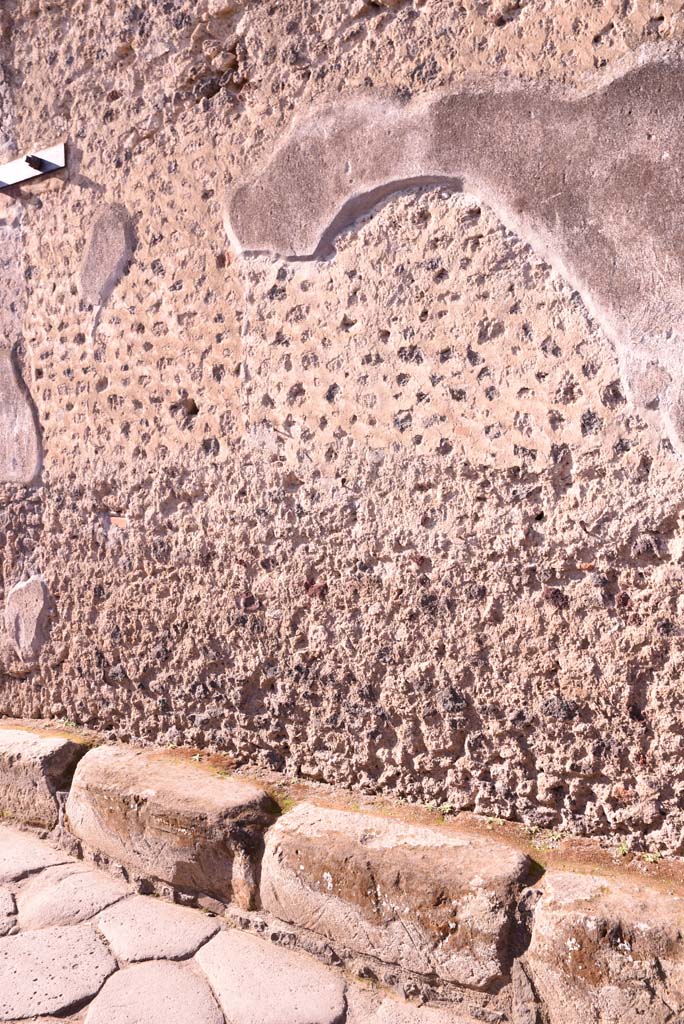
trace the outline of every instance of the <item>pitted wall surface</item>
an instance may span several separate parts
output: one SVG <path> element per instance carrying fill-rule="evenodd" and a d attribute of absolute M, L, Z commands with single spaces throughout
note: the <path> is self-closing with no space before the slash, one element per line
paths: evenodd
<path fill-rule="evenodd" d="M 66 718 L 126 740 L 206 746 L 293 774 L 582 833 L 625 838 L 637 846 L 683 851 L 681 673 L 684 466 L 668 405 L 675 359 L 664 365 L 657 331 L 630 365 L 617 335 L 573 276 L 472 185 L 415 181 L 339 227 L 333 255 L 296 263 L 283 251 L 247 253 L 227 200 L 254 179 L 316 110 L 331 110 L 330 133 L 349 105 L 370 94 L 404 112 L 471 89 L 496 97 L 517 88 L 562 96 L 594 96 L 635 69 L 675 65 L 684 37 L 678 5 L 554 3 L 292 3 L 164 2 L 144 6 L 12 0 L 2 16 L 2 102 L 13 103 L 9 156 L 66 139 L 68 172 L 0 194 L 0 228 L 15 246 L 2 249 L 2 351 L 14 349 L 40 445 L 40 475 L 1 483 L 2 603 L 16 585 L 39 576 L 49 597 L 38 647 L 24 660 L 7 632 L 0 644 L 0 709 L 6 714 Z M 655 247 L 652 292 L 670 311 L 659 326 L 676 346 L 678 271 Z M 502 117 L 485 104 L 479 114 L 482 151 L 501 152 Z M 617 156 L 637 148 L 627 114 L 614 128 Z M 620 266 L 635 268 L 621 222 Z M 310 211 L 302 207 L 296 229 L 308 230 Z"/>

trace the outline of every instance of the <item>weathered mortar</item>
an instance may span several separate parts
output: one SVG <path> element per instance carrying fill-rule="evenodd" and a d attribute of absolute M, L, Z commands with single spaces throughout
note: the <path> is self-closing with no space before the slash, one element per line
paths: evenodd
<path fill-rule="evenodd" d="M 67 138 L 69 173 L 0 196 L 0 228 L 23 238 L 0 281 L 0 308 L 19 310 L 11 330 L 42 433 L 43 473 L 35 488 L 2 485 L 2 597 L 21 580 L 40 573 L 53 602 L 52 622 L 35 665 L 22 662 L 9 638 L 1 647 L 0 709 L 11 714 L 64 717 L 128 738 L 219 747 L 235 757 L 316 778 L 505 816 L 682 850 L 680 646 L 683 471 L 654 409 L 632 405 L 612 345 L 568 285 L 476 200 L 437 189 L 397 196 L 338 240 L 335 258 L 293 266 L 275 257 L 240 257 L 225 239 L 223 196 L 260 164 L 310 106 L 373 88 L 402 100 L 505 74 L 571 89 L 586 87 L 644 43 L 682 42 L 682 20 L 671 4 L 655 22 L 640 9 L 621 14 L 579 2 L 562 11 L 540 3 L 454 8 L 437 2 L 382 5 L 245 4 L 118 5 L 114 16 L 97 4 L 13 2 L 2 69 L 13 96 L 16 151 Z M 116 251 L 119 280 L 83 276 L 96 227 L 112 207 L 127 211 L 136 249 Z"/>

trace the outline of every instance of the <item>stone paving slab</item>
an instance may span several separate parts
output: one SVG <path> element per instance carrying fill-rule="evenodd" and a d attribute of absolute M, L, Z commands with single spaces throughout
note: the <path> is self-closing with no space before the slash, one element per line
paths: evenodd
<path fill-rule="evenodd" d="M 122 961 L 135 962 L 150 960 L 177 960 L 193 955 L 202 944 L 212 937 L 219 929 L 218 921 L 200 911 L 177 906 L 152 897 L 134 896 L 111 907 L 99 915 L 96 926 L 106 939 L 117 958 Z"/>
<path fill-rule="evenodd" d="M 221 932 L 199 950 L 195 959 L 205 973 L 224 1013 L 227 1024 L 341 1024 L 345 1015 L 345 984 L 341 975 L 304 955 L 287 950 L 246 932 L 229 930 Z"/>
<path fill-rule="evenodd" d="M 99 912 L 130 894 L 130 889 L 125 883 L 97 870 L 89 869 L 81 863 L 72 863 L 46 869 L 34 877 L 25 882 L 17 896 L 18 914 L 18 924 L 21 930 L 38 929 L 54 926 L 80 923 L 91 918 Z"/>
<path fill-rule="evenodd" d="M 85 1019 L 85 1024 L 223 1024 L 223 1016 L 205 979 L 189 966 L 163 961 L 156 961 L 132 966 L 111 976 L 89 1007 Z"/>
<path fill-rule="evenodd" d="M 67 789 L 77 763 L 88 748 L 87 744 L 60 737 L 39 735 L 23 729 L 0 727 L 0 810 L 25 824 L 51 829 L 58 824 L 59 810 L 56 793 Z"/>
<path fill-rule="evenodd" d="M 477 1024 L 472 1018 L 457 1014 L 450 1010 L 428 1007 L 419 1007 L 393 999 L 386 999 L 372 1016 L 367 1020 L 366 1024 Z"/>
<path fill-rule="evenodd" d="M 31 1024 L 83 1024 L 84 1021 L 85 1011 L 81 1011 L 73 1015 L 56 1017 L 52 1016 L 46 1016 L 30 1017 Z M 15 1021 L 3 1022 L 3 1024 L 19 1024 L 19 1021 Z"/>
<path fill-rule="evenodd" d="M 83 924 L 14 935 L 0 939 L 0 1021 L 29 1018 L 41 1014 L 55 1014 L 75 1007 L 98 992 L 104 982 L 117 968 L 116 962 L 103 942 L 90 925 Z"/>
<path fill-rule="evenodd" d="M 49 866 L 68 863 L 76 863 L 73 858 L 49 845 L 31 834 L 9 826 L 4 826 L 0 832 L 0 884 L 15 882 Z"/>

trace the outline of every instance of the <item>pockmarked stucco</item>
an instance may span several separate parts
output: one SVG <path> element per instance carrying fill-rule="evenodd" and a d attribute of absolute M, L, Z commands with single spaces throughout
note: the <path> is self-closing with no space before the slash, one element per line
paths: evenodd
<path fill-rule="evenodd" d="M 0 637 L 0 713 L 71 720 L 123 741 L 218 749 L 240 764 L 576 834 L 651 852 L 684 852 L 681 698 L 684 536 L 677 343 L 681 315 L 680 64 L 684 27 L 678 5 L 503 0 L 453 6 L 438 0 L 332 4 L 170 0 L 158 5 L 10 1 L 0 13 L 0 143 L 7 158 L 62 137 L 67 140 L 67 170 L 0 194 L 0 315 L 6 398 L 0 417 L 0 602 L 17 582 L 39 576 L 50 599 L 49 631 L 27 661 L 5 626 Z"/>

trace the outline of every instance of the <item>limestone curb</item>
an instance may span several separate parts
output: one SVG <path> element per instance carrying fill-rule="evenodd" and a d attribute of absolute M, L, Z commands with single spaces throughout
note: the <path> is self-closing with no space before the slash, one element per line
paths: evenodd
<path fill-rule="evenodd" d="M 508 845 L 450 830 L 413 825 L 378 816 L 326 808 L 304 803 L 280 818 L 267 835 L 261 882 L 261 899 L 264 910 L 289 923 L 320 934 L 334 944 L 416 972 L 475 989 L 494 989 L 509 976 L 517 902 L 532 867 L 528 857 Z"/>
<path fill-rule="evenodd" d="M 291 945 L 370 978 L 410 978 L 448 999 L 465 993 L 480 1006 L 511 1006 L 513 1024 L 541 1018 L 551 1024 L 572 1024 L 599 1014 L 629 1023 L 645 1018 L 663 1024 L 671 1011 L 684 1012 L 684 898 L 658 888 L 650 881 L 590 871 L 549 869 L 535 882 L 535 864 L 511 843 L 468 830 L 304 802 L 280 814 L 266 789 L 237 778 L 226 778 L 163 752 L 105 745 L 89 751 L 79 760 L 68 797 L 62 838 L 75 836 L 82 853 L 135 879 L 163 882 L 177 901 L 207 905 L 237 927 L 267 934 L 279 945 Z M 10 741 L 20 748 L 3 777 L 5 789 L 23 794 L 38 764 L 46 770 L 41 784 L 48 790 L 47 761 L 28 755 L 55 739 L 15 729 Z M 16 879 L 32 872 L 32 865 L 9 864 L 5 874 Z M 26 802 L 10 792 L 6 805 L 17 808 L 19 821 Z M 40 861 L 40 867 L 60 863 L 59 856 Z"/>
<path fill-rule="evenodd" d="M 24 824 L 50 829 L 58 825 L 60 810 L 60 794 L 68 789 L 77 764 L 90 747 L 84 742 L 0 726 L 0 815 L 10 816 Z"/>
<path fill-rule="evenodd" d="M 256 903 L 263 835 L 277 815 L 277 806 L 264 789 L 236 779 L 219 778 L 192 764 L 180 763 L 151 751 L 115 746 L 93 748 L 80 762 L 66 803 L 65 826 L 92 854 L 115 861 L 130 872 L 160 880 L 187 892 L 205 894 L 250 910 Z"/>

